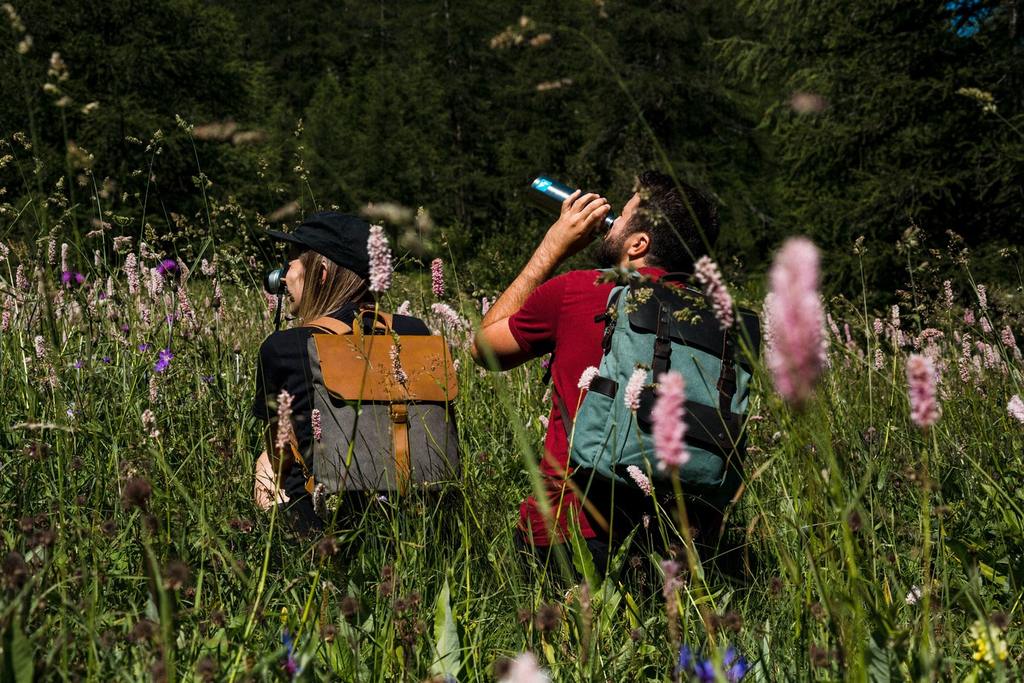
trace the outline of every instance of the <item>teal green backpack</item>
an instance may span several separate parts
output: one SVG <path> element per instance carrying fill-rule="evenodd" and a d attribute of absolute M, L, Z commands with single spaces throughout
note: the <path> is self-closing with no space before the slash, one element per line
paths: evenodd
<path fill-rule="evenodd" d="M 659 485 L 659 472 L 652 441 L 650 412 L 653 404 L 656 378 L 670 369 L 682 373 L 686 387 L 686 443 L 690 458 L 679 470 L 684 493 L 721 507 L 735 494 L 740 482 L 741 461 L 745 448 L 744 425 L 748 405 L 751 370 L 745 351 L 756 358 L 759 342 L 759 319 L 753 312 L 740 310 L 735 324 L 730 330 L 722 330 L 702 292 L 686 287 L 683 274 L 668 274 L 657 282 L 632 281 L 615 287 L 610 294 L 606 313 L 596 319 L 605 323 L 599 374 L 591 383 L 572 425 L 562 402 L 559 406 L 571 438 L 571 460 L 582 488 L 587 488 L 586 478 L 595 474 L 631 487 L 638 487 L 626 471 L 633 464 L 652 479 L 660 492 L 672 491 L 667 482 Z M 648 369 L 639 409 L 634 413 L 624 404 L 624 391 L 636 367 Z"/>

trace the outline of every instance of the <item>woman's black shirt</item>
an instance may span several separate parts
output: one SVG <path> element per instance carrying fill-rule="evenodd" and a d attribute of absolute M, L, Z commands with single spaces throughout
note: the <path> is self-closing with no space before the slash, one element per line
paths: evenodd
<path fill-rule="evenodd" d="M 281 390 L 286 389 L 292 397 L 292 421 L 300 452 L 308 454 L 312 436 L 311 415 L 313 406 L 312 399 L 312 380 L 307 347 L 308 339 L 315 332 L 312 328 L 299 327 L 272 333 L 261 345 L 257 365 L 255 398 L 253 405 L 253 413 L 257 418 L 269 422 L 272 415 L 276 416 L 276 400 Z M 413 316 L 393 315 L 392 330 L 399 335 L 424 335 L 431 334 L 425 323 Z M 306 495 L 304 477 L 300 467 L 292 467 L 282 482 L 286 494 L 293 500 Z M 329 315 L 351 326 L 360 307 L 356 304 L 347 304 Z M 307 461 L 307 466 L 312 467 L 312 463 Z"/>

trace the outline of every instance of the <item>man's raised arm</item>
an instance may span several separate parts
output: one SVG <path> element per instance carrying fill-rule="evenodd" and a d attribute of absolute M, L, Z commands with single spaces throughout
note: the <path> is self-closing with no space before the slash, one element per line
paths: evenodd
<path fill-rule="evenodd" d="M 483 319 L 474 339 L 472 355 L 478 365 L 503 370 L 510 369 L 530 359 L 533 355 L 523 350 L 512 334 L 508 321 L 522 306 L 531 293 L 551 276 L 562 262 L 585 247 L 593 239 L 595 230 L 602 223 L 610 208 L 607 200 L 594 193 L 584 195 L 578 190 L 563 201 L 560 217 L 551 227 L 521 272 L 491 307 Z"/>

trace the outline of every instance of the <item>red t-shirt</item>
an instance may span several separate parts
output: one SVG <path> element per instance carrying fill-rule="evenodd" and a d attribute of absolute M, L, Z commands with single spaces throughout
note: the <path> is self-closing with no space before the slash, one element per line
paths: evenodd
<path fill-rule="evenodd" d="M 582 394 L 578 387 L 579 377 L 588 366 L 600 366 L 602 354 L 601 341 L 604 330 L 604 322 L 595 322 L 595 317 L 605 312 L 613 283 L 598 282 L 600 270 L 569 271 L 552 279 L 536 289 L 509 320 L 510 331 L 522 350 L 537 356 L 554 351 L 554 360 L 551 367 L 554 389 L 564 402 L 573 419 Z M 568 457 L 568 440 L 557 403 L 553 397 L 540 469 L 561 537 L 554 539 L 555 543 L 565 541 L 571 510 L 578 518 L 582 534 L 586 539 L 598 536 L 584 513 L 580 514 L 581 503 L 564 482 Z M 542 546 L 551 544 L 538 502 L 531 496 L 522 502 L 520 509 L 520 528 L 527 541 Z M 666 272 L 657 268 L 641 268 L 639 272 L 656 279 Z"/>

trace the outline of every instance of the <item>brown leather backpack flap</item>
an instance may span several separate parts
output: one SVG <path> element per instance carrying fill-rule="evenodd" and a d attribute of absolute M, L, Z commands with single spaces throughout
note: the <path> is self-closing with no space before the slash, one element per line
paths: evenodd
<path fill-rule="evenodd" d="M 397 376 L 391 356 L 395 341 L 391 335 L 347 335 L 313 334 L 324 384 L 330 394 L 348 401 L 362 401 L 383 402 L 406 401 L 442 402 L 454 400 L 458 394 L 458 385 L 451 352 L 440 335 L 412 335 L 399 338 L 401 369 L 405 372 L 404 382 Z"/>

